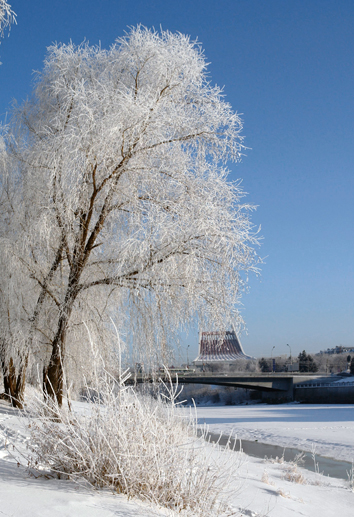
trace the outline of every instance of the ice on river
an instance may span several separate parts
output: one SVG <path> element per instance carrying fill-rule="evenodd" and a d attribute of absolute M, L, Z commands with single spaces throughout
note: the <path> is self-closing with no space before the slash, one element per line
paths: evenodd
<path fill-rule="evenodd" d="M 270 405 L 213 406 L 198 407 L 198 413 L 199 423 L 206 423 L 212 432 L 237 435 L 237 437 L 246 440 L 256 440 L 285 447 L 292 447 L 311 452 L 315 450 L 317 454 L 351 462 L 354 458 L 354 405 L 309 405 L 293 403 L 292 404 Z"/>

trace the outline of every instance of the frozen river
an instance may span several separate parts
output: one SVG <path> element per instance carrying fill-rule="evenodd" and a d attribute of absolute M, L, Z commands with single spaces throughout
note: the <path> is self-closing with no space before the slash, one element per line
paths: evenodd
<path fill-rule="evenodd" d="M 241 439 L 266 443 L 288 448 L 295 448 L 335 459 L 351 462 L 354 458 L 354 405 L 310 405 L 291 403 L 293 404 L 273 405 L 221 406 L 198 406 L 197 411 L 199 424 L 205 424 L 209 427 L 210 432 L 236 436 Z"/>

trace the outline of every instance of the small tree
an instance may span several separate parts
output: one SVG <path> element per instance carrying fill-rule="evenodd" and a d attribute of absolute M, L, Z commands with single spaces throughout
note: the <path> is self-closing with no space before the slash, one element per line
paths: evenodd
<path fill-rule="evenodd" d="M 260 368 L 262 373 L 267 373 L 271 371 L 271 366 L 269 365 L 269 361 L 264 358 L 261 358 L 259 361 L 259 368 Z"/>
<path fill-rule="evenodd" d="M 300 353 L 298 357 L 299 363 L 299 371 L 302 372 L 310 372 L 314 373 L 318 371 L 318 367 L 313 358 L 310 354 L 307 354 L 305 350 L 304 351 Z"/>
<path fill-rule="evenodd" d="M 351 360 L 350 367 L 350 372 L 353 376 L 354 374 L 354 356 Z"/>

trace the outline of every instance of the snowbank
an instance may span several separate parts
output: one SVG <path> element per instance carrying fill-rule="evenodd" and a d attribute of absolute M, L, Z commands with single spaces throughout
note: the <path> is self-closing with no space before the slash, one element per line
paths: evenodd
<path fill-rule="evenodd" d="M 0 402 L 0 515 L 30 517 L 153 517 L 173 514 L 165 510 L 150 507 L 134 500 L 130 502 L 123 496 L 104 491 L 88 491 L 72 482 L 55 479 L 46 473 L 36 478 L 22 467 L 17 466 L 16 451 L 9 447 L 9 437 L 15 445 L 24 446 L 29 433 L 19 419 L 17 411 Z M 317 473 L 308 472 L 293 464 L 266 461 L 244 456 L 244 461 L 239 468 L 239 481 L 229 488 L 236 515 L 247 517 L 329 517 L 337 516 L 350 517 L 353 511 L 354 493 L 347 482 L 324 477 Z M 323 448 L 331 449 L 333 457 L 341 458 L 345 451 L 352 451 L 351 439 L 354 428 L 354 406 L 307 406 L 291 404 L 282 406 L 263 406 L 203 407 L 198 408 L 199 421 L 209 423 L 212 431 L 235 432 L 241 437 L 253 438 L 278 444 L 280 440 L 287 446 L 311 445 L 315 442 Z"/>

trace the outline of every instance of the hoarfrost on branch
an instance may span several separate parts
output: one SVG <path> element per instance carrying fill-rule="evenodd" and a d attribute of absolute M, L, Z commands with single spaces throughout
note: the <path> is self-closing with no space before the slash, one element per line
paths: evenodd
<path fill-rule="evenodd" d="M 6 0 L 0 0 L 0 37 L 4 37 L 5 30 L 8 28 L 10 29 L 12 24 L 17 22 L 16 21 L 16 16 L 14 12 L 12 11 L 10 3 L 9 5 Z"/>

